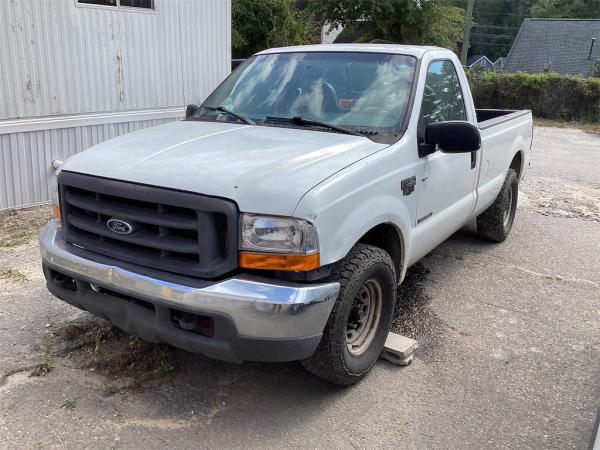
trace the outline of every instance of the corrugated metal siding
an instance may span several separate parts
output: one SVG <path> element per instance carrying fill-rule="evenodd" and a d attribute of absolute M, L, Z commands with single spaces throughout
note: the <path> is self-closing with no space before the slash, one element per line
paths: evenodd
<path fill-rule="evenodd" d="M 40 203 L 48 200 L 52 197 L 49 188 L 51 179 L 54 175 L 52 164 L 53 159 L 63 160 L 91 146 L 111 138 L 143 128 L 157 125 L 174 120 L 172 119 L 152 120 L 57 129 L 20 133 L 13 133 L 0 135 L 0 200 L 0 210 L 8 208 L 25 206 Z"/>
<path fill-rule="evenodd" d="M 82 113 L 150 109 L 183 105 L 203 100 L 229 72 L 231 48 L 230 36 L 231 0 L 155 0 L 156 12 L 134 11 L 114 8 L 77 5 L 76 0 L 1 0 L 0 8 L 0 119 L 8 119 Z"/>
<path fill-rule="evenodd" d="M 50 129 L 29 132 L 0 131 L 0 209 L 37 204 L 50 199 L 49 186 L 54 170 L 51 165 L 53 159 L 63 159 L 109 138 L 141 128 L 173 120 L 172 108 L 200 102 L 230 73 L 231 49 L 231 0 L 155 0 L 155 12 L 77 5 L 77 0 L 0 0 L 0 121 L 41 117 L 56 119 L 55 126 L 45 126 Z M 128 122 L 63 127 L 61 120 L 70 115 L 155 110 L 165 108 L 165 114 L 154 120 L 133 119 Z"/>

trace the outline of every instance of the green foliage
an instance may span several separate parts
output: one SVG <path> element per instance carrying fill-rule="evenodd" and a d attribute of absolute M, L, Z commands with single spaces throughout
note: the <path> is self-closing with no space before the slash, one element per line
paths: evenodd
<path fill-rule="evenodd" d="M 311 9 L 316 13 L 324 13 L 323 17 L 328 22 L 334 25 L 349 26 L 360 20 L 363 33 L 360 41 L 369 41 L 375 39 L 379 39 L 408 44 L 418 44 L 437 45 L 457 51 L 458 47 L 457 43 L 461 40 L 464 27 L 464 9 L 453 6 L 446 0 L 432 0 L 417 2 L 413 0 L 311 0 Z"/>
<path fill-rule="evenodd" d="M 161 360 L 158 365 L 154 370 L 153 372 L 157 375 L 161 376 L 165 376 L 166 375 L 174 370 L 174 366 L 173 365 L 170 361 L 166 360 Z"/>
<path fill-rule="evenodd" d="M 597 58 L 595 62 L 591 73 L 590 76 L 598 78 L 600 78 L 600 58 Z"/>
<path fill-rule="evenodd" d="M 552 72 L 535 74 L 489 71 L 483 74 L 471 72 L 467 72 L 476 107 L 481 108 L 524 109 L 531 109 L 535 117 L 566 121 L 580 120 L 590 122 L 600 122 L 600 78 L 584 78 L 580 76 L 566 76 Z"/>
<path fill-rule="evenodd" d="M 531 8 L 531 16 L 539 18 L 600 18 L 600 0 L 538 0 Z"/>
<path fill-rule="evenodd" d="M 266 48 L 302 44 L 306 42 L 310 26 L 309 16 L 296 9 L 292 0 L 232 0 L 232 52 L 234 58 L 245 58 Z"/>
<path fill-rule="evenodd" d="M 69 399 L 64 402 L 60 407 L 60 408 L 65 409 L 74 409 L 78 400 L 75 398 L 72 399 Z"/>

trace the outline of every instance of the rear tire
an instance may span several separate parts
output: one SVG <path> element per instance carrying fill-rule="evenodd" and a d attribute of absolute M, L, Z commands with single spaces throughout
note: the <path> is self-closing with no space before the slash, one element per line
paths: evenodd
<path fill-rule="evenodd" d="M 377 361 L 385 343 L 393 315 L 395 304 L 396 277 L 394 265 L 389 254 L 380 248 L 363 244 L 357 244 L 344 259 L 335 264 L 328 281 L 340 282 L 339 294 L 324 330 L 322 339 L 315 353 L 310 357 L 302 361 L 302 365 L 311 373 L 325 380 L 341 386 L 350 386 L 363 378 Z"/>
<path fill-rule="evenodd" d="M 518 177 L 514 169 L 509 169 L 501 190 L 493 204 L 485 211 L 477 217 L 477 230 L 478 234 L 485 238 L 498 242 L 504 241 L 510 232 L 513 224 L 517 206 L 518 198 Z"/>

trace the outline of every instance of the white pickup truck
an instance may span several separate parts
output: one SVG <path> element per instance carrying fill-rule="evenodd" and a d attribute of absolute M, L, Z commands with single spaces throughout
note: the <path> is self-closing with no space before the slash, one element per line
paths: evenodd
<path fill-rule="evenodd" d="M 352 385 L 368 372 L 381 353 L 394 311 L 396 290 L 408 268 L 475 217 L 479 234 L 494 241 L 503 241 L 511 230 L 517 204 L 518 186 L 529 163 L 533 121 L 529 111 L 476 110 L 463 69 L 453 52 L 440 48 L 377 44 L 292 46 L 263 51 L 242 63 L 200 106 L 189 105 L 186 119 L 134 132 L 102 143 L 65 161 L 58 174 L 55 219 L 41 231 L 41 252 L 48 289 L 60 299 L 111 321 L 117 326 L 152 342 L 162 342 L 231 362 L 301 360 L 309 372 L 339 385 Z"/>

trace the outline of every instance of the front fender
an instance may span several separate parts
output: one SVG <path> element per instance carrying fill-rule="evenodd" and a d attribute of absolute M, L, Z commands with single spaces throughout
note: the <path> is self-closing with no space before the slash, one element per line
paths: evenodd
<path fill-rule="evenodd" d="M 398 231 L 402 246 L 402 271 L 399 275 L 399 280 L 403 279 L 406 268 L 406 255 L 410 254 L 410 237 L 417 205 L 417 196 L 415 191 L 405 195 L 401 188 L 402 180 L 417 175 L 418 163 L 413 160 L 410 152 L 403 144 L 383 150 L 350 166 L 324 181 L 305 194 L 294 211 L 294 216 L 304 218 L 312 222 L 318 229 L 322 265 L 333 263 L 343 258 L 365 233 L 377 225 L 385 223 L 394 225 Z"/>

